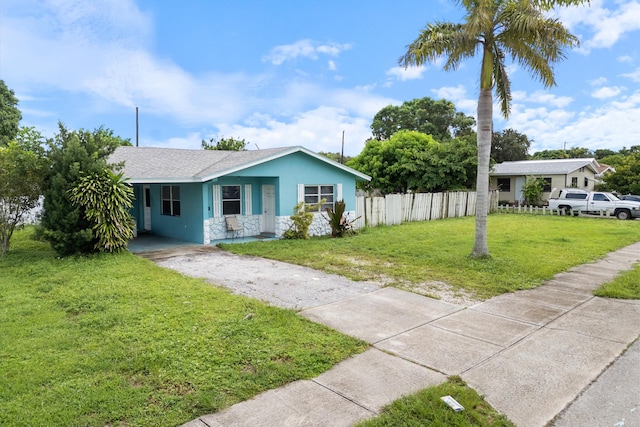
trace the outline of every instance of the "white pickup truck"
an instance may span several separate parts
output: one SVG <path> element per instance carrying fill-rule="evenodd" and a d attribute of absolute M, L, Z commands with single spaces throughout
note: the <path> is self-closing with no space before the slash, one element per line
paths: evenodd
<path fill-rule="evenodd" d="M 640 218 L 640 202 L 625 200 L 621 200 L 613 194 L 606 192 L 589 191 L 570 188 L 565 189 L 554 189 L 551 194 L 548 200 L 548 207 L 553 210 L 564 210 L 568 214 L 574 213 L 576 216 L 578 213 L 595 214 L 600 214 L 607 212 L 622 220 Z"/>

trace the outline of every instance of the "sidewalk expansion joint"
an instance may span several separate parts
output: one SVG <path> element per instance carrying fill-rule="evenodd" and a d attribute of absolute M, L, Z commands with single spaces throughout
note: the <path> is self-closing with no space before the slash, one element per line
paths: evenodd
<path fill-rule="evenodd" d="M 311 379 L 310 381 L 319 386 L 339 396 L 344 399 L 365 410 L 369 412 L 373 415 L 379 415 L 379 412 L 370 408 L 369 408 L 358 402 L 346 395 L 323 384 L 316 381 L 316 379 Z"/>

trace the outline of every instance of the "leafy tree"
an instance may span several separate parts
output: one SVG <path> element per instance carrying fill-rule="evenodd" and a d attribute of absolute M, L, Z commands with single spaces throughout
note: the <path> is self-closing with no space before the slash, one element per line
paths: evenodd
<path fill-rule="evenodd" d="M 326 157 L 336 162 L 345 164 L 353 158 L 352 156 L 342 156 L 341 153 L 337 152 L 321 152 L 323 151 L 317 153 L 323 155 Z M 341 160 L 341 156 L 342 158 L 342 163 Z"/>
<path fill-rule="evenodd" d="M 245 151 L 248 144 L 244 139 L 240 139 L 231 137 L 230 138 L 218 137 L 214 137 L 209 140 L 209 142 L 202 140 L 201 144 L 203 149 L 208 150 L 215 150 L 238 151 Z"/>
<path fill-rule="evenodd" d="M 347 165 L 372 177 L 370 182 L 359 184 L 366 190 L 378 190 L 385 194 L 392 193 L 404 193 L 408 191 L 442 191 L 469 187 L 475 168 L 476 148 L 471 139 L 458 138 L 447 143 L 439 143 L 430 135 L 414 131 L 403 131 L 396 132 L 388 141 L 369 140 L 360 154 L 350 161 Z"/>
<path fill-rule="evenodd" d="M 41 230 L 44 238 L 50 242 L 54 250 L 61 256 L 77 253 L 89 253 L 94 251 L 98 241 L 92 230 L 94 223 L 87 217 L 85 207 L 72 204 L 70 191 L 79 185 L 84 176 L 101 173 L 108 167 L 107 158 L 119 146 L 130 142 L 113 135 L 112 131 L 101 127 L 92 131 L 83 130 L 70 131 L 60 122 L 59 132 L 49 143 L 49 149 L 47 155 L 51 165 L 44 179 L 43 193 L 44 197 L 43 212 L 41 219 Z"/>
<path fill-rule="evenodd" d="M 582 158 L 592 158 L 595 156 L 593 152 L 587 148 L 581 147 L 573 147 L 567 150 L 566 149 L 552 150 L 544 150 L 534 153 L 530 158 L 534 160 L 557 159 Z"/>
<path fill-rule="evenodd" d="M 636 194 L 640 195 L 640 152 L 636 152 L 636 153 L 626 156 L 620 164 L 616 166 L 616 172 L 610 174 L 606 176 L 606 183 L 608 187 L 622 194 Z"/>
<path fill-rule="evenodd" d="M 601 164 L 606 164 L 616 168 L 624 162 L 626 156 L 622 154 L 617 153 L 617 154 L 610 155 L 597 160 Z"/>
<path fill-rule="evenodd" d="M 133 230 L 134 221 L 128 210 L 133 207 L 133 190 L 126 182 L 121 173 L 117 174 L 106 167 L 100 171 L 86 175 L 80 178 L 78 184 L 70 190 L 70 198 L 74 206 L 84 209 L 85 216 L 92 224 L 93 233 L 96 241 L 94 248 L 101 252 L 113 252 L 127 248 L 128 241 L 134 238 Z"/>
<path fill-rule="evenodd" d="M 491 157 L 496 163 L 501 163 L 507 161 L 511 161 L 526 160 L 528 157 L 528 151 L 531 145 L 531 142 L 525 134 L 522 134 L 512 129 L 506 129 L 499 132 L 494 132 L 492 136 Z"/>
<path fill-rule="evenodd" d="M 436 101 L 428 97 L 404 102 L 401 106 L 389 105 L 381 109 L 374 117 L 371 127 L 374 139 L 387 140 L 395 133 L 401 130 L 409 130 L 416 131 L 430 135 L 437 141 L 444 142 L 452 139 L 453 137 L 467 135 L 473 132 L 472 128 L 475 124 L 475 119 L 460 112 L 457 112 L 453 103 L 444 99 Z"/>
<path fill-rule="evenodd" d="M 616 152 L 612 150 L 608 149 L 595 149 L 593 153 L 595 158 L 599 160 L 606 157 L 611 156 L 616 154 Z"/>
<path fill-rule="evenodd" d="M 15 139 L 19 132 L 19 123 L 22 117 L 21 112 L 17 106 L 19 101 L 15 96 L 14 91 L 8 88 L 3 80 L 0 80 L 0 146 L 6 146 Z"/>
<path fill-rule="evenodd" d="M 495 88 L 503 116 L 508 117 L 511 103 L 511 86 L 507 71 L 506 59 L 507 55 L 529 71 L 547 87 L 556 85 L 552 64 L 565 58 L 564 49 L 579 45 L 578 39 L 570 33 L 559 20 L 546 16 L 544 12 L 556 6 L 582 3 L 586 0 L 459 0 L 466 13 L 463 23 L 440 22 L 429 24 L 407 48 L 406 52 L 398 62 L 405 67 L 424 64 L 446 58 L 444 69 L 448 71 L 457 69 L 461 61 L 478 53 L 482 54 L 480 74 L 480 89 L 477 111 L 478 133 L 478 149 L 476 227 L 474 245 L 471 256 L 477 258 L 490 256 L 487 241 L 487 223 L 489 192 L 489 172 L 492 134 L 493 102 L 493 92 Z"/>
<path fill-rule="evenodd" d="M 25 215 L 31 211 L 37 204 L 41 194 L 42 176 L 46 169 L 46 161 L 44 153 L 43 139 L 40 133 L 31 128 L 21 128 L 15 140 L 10 142 L 5 146 L 0 146 L 0 256 L 4 256 L 9 249 L 11 238 L 15 229 L 21 225 Z"/>

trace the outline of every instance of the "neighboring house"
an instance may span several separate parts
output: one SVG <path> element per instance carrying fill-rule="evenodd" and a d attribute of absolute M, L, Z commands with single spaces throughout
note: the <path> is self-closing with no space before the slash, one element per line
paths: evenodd
<path fill-rule="evenodd" d="M 596 179 L 602 180 L 608 174 L 616 172 L 615 168 L 609 165 L 602 163 L 598 163 L 597 169 L 598 173 L 596 175 Z"/>
<path fill-rule="evenodd" d="M 246 236 L 266 234 L 281 237 L 291 223 L 290 217 L 299 201 L 315 203 L 324 198 L 327 202 L 316 215 L 310 231 L 313 236 L 330 233 L 327 222 L 320 214 L 327 207 L 333 207 L 336 200 L 344 200 L 348 211 L 355 218 L 356 182 L 370 180 L 368 176 L 301 147 L 290 147 L 244 151 L 195 150 L 121 146 L 109 158 L 110 163 L 124 162 L 123 174 L 133 186 L 135 198 L 132 212 L 139 231 L 147 231 L 159 235 L 182 240 L 206 244 L 212 241 L 231 237 L 226 228 L 225 216 L 236 216 Z"/>
<path fill-rule="evenodd" d="M 545 180 L 543 199 L 547 199 L 553 188 L 572 187 L 593 190 L 595 185 L 599 180 L 598 162 L 593 158 L 586 158 L 582 159 L 563 159 L 516 161 L 505 162 L 495 165 L 490 175 L 490 188 L 500 190 L 499 199 L 515 203 L 524 203 L 523 189 L 527 178 L 532 177 L 541 178 Z"/>

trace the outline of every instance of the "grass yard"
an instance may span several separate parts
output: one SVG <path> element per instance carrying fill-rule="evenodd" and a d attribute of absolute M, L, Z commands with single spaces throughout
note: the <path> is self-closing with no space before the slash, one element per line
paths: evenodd
<path fill-rule="evenodd" d="M 486 298 L 507 292 L 535 287 L 556 274 L 573 266 L 596 260 L 607 253 L 640 240 L 640 221 L 624 221 L 593 218 L 495 214 L 488 217 L 488 239 L 492 259 L 474 260 L 469 257 L 473 244 L 475 218 L 469 217 L 426 222 L 417 222 L 400 225 L 367 229 L 358 235 L 345 239 L 315 238 L 306 241 L 286 240 L 220 245 L 234 253 L 255 255 L 290 262 L 349 277 L 356 280 L 385 279 L 398 286 L 423 282 L 443 281 L 457 290 L 462 290 L 481 298 Z"/>
<path fill-rule="evenodd" d="M 451 377 L 445 383 L 422 390 L 417 393 L 399 399 L 384 408 L 381 415 L 372 419 L 359 423 L 356 427 L 420 427 L 424 426 L 437 427 L 469 427 L 473 426 L 492 427 L 516 427 L 503 415 L 499 414 L 474 390 L 469 387 L 458 377 Z M 443 396 L 451 396 L 465 408 L 462 412 L 455 412 L 439 398 Z"/>
<path fill-rule="evenodd" d="M 10 252 L 0 262 L 0 425 L 15 426 L 167 426 L 180 424 L 297 379 L 314 377 L 345 358 L 366 348 L 366 344 L 299 317 L 292 311 L 270 307 L 258 301 L 232 295 L 200 280 L 185 277 L 128 253 L 115 255 L 57 259 L 46 243 L 31 241 L 26 230 L 15 234 Z"/>
<path fill-rule="evenodd" d="M 640 265 L 636 265 L 635 268 L 618 276 L 614 281 L 604 285 L 593 293 L 597 296 L 611 298 L 630 299 L 640 299 Z"/>

